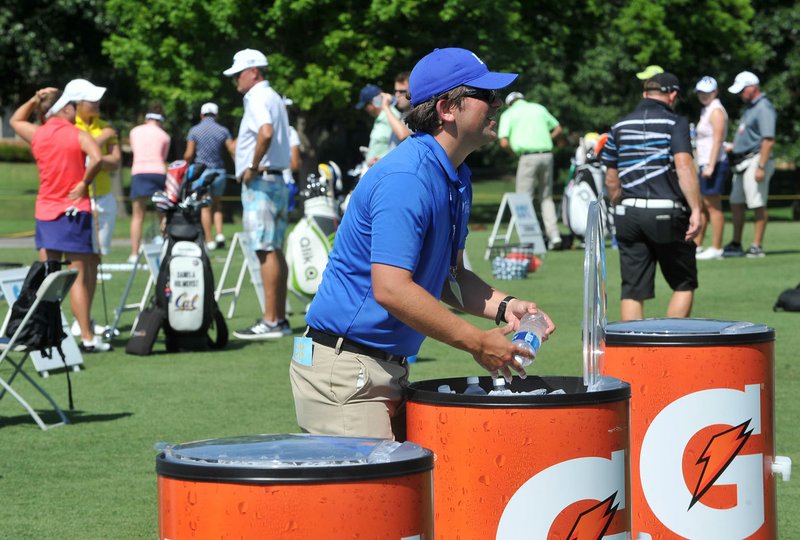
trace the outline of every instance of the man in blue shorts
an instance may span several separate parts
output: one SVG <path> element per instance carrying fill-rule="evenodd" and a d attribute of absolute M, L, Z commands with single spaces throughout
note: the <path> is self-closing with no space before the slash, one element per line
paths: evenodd
<path fill-rule="evenodd" d="M 283 170 L 290 166 L 290 153 L 288 116 L 283 99 L 264 78 L 267 59 L 262 52 L 252 49 L 245 49 L 234 54 L 233 65 L 222 73 L 233 78 L 238 91 L 244 95 L 244 113 L 240 124 L 235 153 L 235 175 L 242 185 L 243 225 L 244 231 L 259 260 L 265 303 L 263 315 L 250 327 L 233 333 L 236 338 L 247 340 L 262 340 L 279 339 L 292 333 L 285 316 L 288 268 L 282 251 L 288 220 L 288 189 L 283 179 Z"/>
<path fill-rule="evenodd" d="M 495 92 L 516 80 L 516 74 L 491 72 L 473 52 L 458 48 L 437 49 L 418 62 L 410 76 L 409 87 L 412 108 L 405 120 L 414 133 L 372 167 L 357 185 L 339 230 L 322 282 L 306 316 L 308 327 L 303 338 L 297 338 L 290 371 L 298 425 L 310 433 L 404 439 L 405 433 L 404 387 L 409 372 L 405 357 L 416 355 L 426 335 L 469 353 L 483 369 L 510 377 L 512 368 L 524 376 L 524 370 L 513 358 L 522 351 L 507 338 L 525 313 L 537 311 L 534 303 L 513 298 L 489 285 L 462 265 L 472 193 L 471 174 L 464 161 L 471 152 L 497 139 L 496 116 L 501 103 Z M 439 300 L 466 312 L 494 320 L 504 327 L 483 331 L 447 309 Z M 548 317 L 547 336 L 555 329 Z"/>
<path fill-rule="evenodd" d="M 223 219 L 220 202 L 220 198 L 224 193 L 226 181 L 226 173 L 224 159 L 224 151 L 228 151 L 231 156 L 235 156 L 235 143 L 229 130 L 217 122 L 218 107 L 215 103 L 209 102 L 202 105 L 200 113 L 201 121 L 190 129 L 187 136 L 187 145 L 184 155 L 186 161 L 205 165 L 206 168 L 197 182 L 202 183 L 209 181 L 211 176 L 209 191 L 212 199 L 212 206 L 202 208 L 201 215 L 201 220 L 207 247 L 210 250 L 224 247 L 225 239 L 222 231 Z M 215 238 L 211 234 L 212 221 L 216 232 Z"/>
<path fill-rule="evenodd" d="M 673 292 L 667 310 L 667 317 L 689 317 L 692 308 L 694 291 L 698 286 L 695 254 L 696 246 L 691 240 L 700 232 L 700 197 L 687 120 L 672 111 L 680 90 L 679 81 L 673 74 L 664 72 L 655 75 L 644 83 L 643 98 L 635 110 L 612 127 L 601 156 L 607 168 L 606 183 L 614 209 L 614 220 L 620 256 L 621 290 L 621 320 L 635 320 L 644 318 L 644 301 L 654 297 L 655 268 L 657 263 Z"/>

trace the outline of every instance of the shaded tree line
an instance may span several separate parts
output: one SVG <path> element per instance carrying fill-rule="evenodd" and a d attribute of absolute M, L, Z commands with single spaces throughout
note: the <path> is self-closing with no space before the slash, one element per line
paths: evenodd
<path fill-rule="evenodd" d="M 793 162 L 800 158 L 800 106 L 796 95 L 800 86 L 799 8 L 798 3 L 773 0 L 720 0 L 698 3 L 685 0 L 545 0 L 541 1 L 447 0 L 189 0 L 177 4 L 170 0 L 6 0 L 0 8 L 0 106 L 9 107 L 42 85 L 62 86 L 71 78 L 82 76 L 110 88 L 104 113 L 123 128 L 134 124 L 148 102 L 160 100 L 169 114 L 167 126 L 180 141 L 196 118 L 200 103 L 211 100 L 220 104 L 222 121 L 235 129 L 242 102 L 229 79 L 221 75 L 236 51 L 247 46 L 263 50 L 270 60 L 268 79 L 282 93 L 294 99 L 295 123 L 310 142 L 310 161 L 349 156 L 341 161 L 354 160 L 370 120 L 353 108 L 360 86 L 371 81 L 389 90 L 396 72 L 410 69 L 419 58 L 437 46 L 461 46 L 477 51 L 492 69 L 518 72 L 521 76 L 512 88 L 546 105 L 568 130 L 576 134 L 605 128 L 637 103 L 641 87 L 634 74 L 647 64 L 658 64 L 679 75 L 683 88 L 679 111 L 694 118 L 700 110 L 692 91 L 695 80 L 706 74 L 717 77 L 734 126 L 741 104 L 725 90 L 739 70 L 755 70 L 779 113 L 777 155 Z M 486 163 L 500 157 L 491 149 L 475 157 Z"/>

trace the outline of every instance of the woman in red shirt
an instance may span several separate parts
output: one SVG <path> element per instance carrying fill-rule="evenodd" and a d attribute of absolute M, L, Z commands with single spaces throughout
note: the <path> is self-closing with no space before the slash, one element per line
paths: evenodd
<path fill-rule="evenodd" d="M 78 270 L 78 276 L 70 292 L 70 307 L 81 328 L 81 351 L 96 352 L 109 350 L 111 346 L 94 335 L 90 321 L 90 306 L 89 285 L 97 279 L 97 267 L 92 246 L 93 225 L 88 187 L 99 170 L 102 156 L 100 148 L 91 136 L 75 127 L 76 103 L 84 98 L 68 84 L 63 93 L 55 88 L 43 88 L 16 110 L 10 119 L 10 124 L 18 136 L 30 144 L 38 167 L 40 184 L 35 207 L 35 240 L 40 260 L 65 259 L 71 261 L 70 267 Z M 37 111 L 40 124 L 33 124 L 28 118 Z"/>

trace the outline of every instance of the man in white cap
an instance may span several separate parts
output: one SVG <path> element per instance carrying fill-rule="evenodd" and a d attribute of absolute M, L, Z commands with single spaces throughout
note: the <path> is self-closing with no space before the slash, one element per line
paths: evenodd
<path fill-rule="evenodd" d="M 412 108 L 405 120 L 414 133 L 368 170 L 354 191 L 319 288 L 306 316 L 308 326 L 304 338 L 296 338 L 290 373 L 298 423 L 308 433 L 403 439 L 405 432 L 404 392 L 408 373 L 407 356 L 416 355 L 426 335 L 466 352 L 484 369 L 510 376 L 511 368 L 524 375 L 524 369 L 513 357 L 522 351 L 507 338 L 525 314 L 536 310 L 535 304 L 506 295 L 463 267 L 463 252 L 472 197 L 471 173 L 464 161 L 469 154 L 496 139 L 496 115 L 501 103 L 496 91 L 514 82 L 517 74 L 491 72 L 477 55 L 460 47 L 435 50 L 418 62 L 410 74 L 409 87 Z M 440 304 L 440 300 L 463 311 L 493 320 L 504 327 L 483 331 Z M 548 318 L 547 336 L 555 329 Z"/>
<path fill-rule="evenodd" d="M 201 221 L 208 251 L 224 247 L 225 239 L 223 232 L 223 217 L 219 198 L 225 193 L 226 175 L 224 156 L 224 150 L 228 151 L 233 158 L 235 154 L 235 143 L 229 130 L 217 122 L 218 106 L 212 102 L 202 104 L 200 112 L 201 121 L 190 129 L 187 136 L 187 144 L 183 159 L 190 163 L 194 162 L 206 166 L 202 175 L 196 182 L 201 184 L 208 183 L 212 204 L 201 209 Z M 217 235 L 212 237 L 211 231 L 212 221 Z"/>
<path fill-rule="evenodd" d="M 554 140 L 562 133 L 562 128 L 556 118 L 543 106 L 537 103 L 526 101 L 520 92 L 511 92 L 506 98 L 507 109 L 500 118 L 498 133 L 500 147 L 512 154 L 519 156 L 516 178 L 516 192 L 529 194 L 532 200 L 540 200 L 541 215 L 546 235 L 549 239 L 548 248 L 552 250 L 561 250 L 562 243 L 553 196 L 553 175 L 554 159 L 552 151 Z"/>
<path fill-rule="evenodd" d="M 735 133 L 731 155 L 731 161 L 734 172 L 730 198 L 733 226 L 733 239 L 724 249 L 723 256 L 728 257 L 746 256 L 752 258 L 764 257 L 763 242 L 768 219 L 767 206 L 769 183 L 775 169 L 772 153 L 774 143 L 776 120 L 776 113 L 772 104 L 761 91 L 759 78 L 751 72 L 743 71 L 737 75 L 733 84 L 728 89 L 730 93 L 739 95 L 746 105 Z M 752 243 L 748 250 L 744 253 L 741 242 L 745 218 L 745 205 L 754 212 L 754 235 Z"/>
<path fill-rule="evenodd" d="M 235 175 L 242 185 L 243 225 L 251 247 L 259 259 L 265 302 L 263 315 L 251 327 L 233 333 L 238 338 L 248 340 L 261 340 L 278 339 L 292 334 L 285 312 L 288 268 L 282 251 L 288 220 L 288 189 L 283 179 L 283 170 L 290 166 L 290 154 L 288 114 L 283 99 L 263 77 L 268 63 L 266 56 L 258 50 L 245 49 L 235 53 L 232 66 L 222 73 L 233 78 L 239 92 L 244 95 L 244 114 L 240 124 L 235 153 Z"/>

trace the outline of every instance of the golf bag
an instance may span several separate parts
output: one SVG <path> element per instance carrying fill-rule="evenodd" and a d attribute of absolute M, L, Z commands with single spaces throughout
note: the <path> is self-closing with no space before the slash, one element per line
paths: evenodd
<path fill-rule="evenodd" d="M 214 280 L 211 265 L 206 250 L 200 215 L 201 208 L 208 205 L 209 200 L 204 196 L 209 186 L 196 182 L 203 171 L 203 166 L 188 165 L 184 160 L 172 162 L 169 168 L 166 192 L 159 192 L 152 196 L 158 207 L 166 213 L 166 234 L 155 292 L 156 304 L 165 314 L 163 326 L 167 351 L 173 352 L 181 349 L 200 350 L 211 348 L 219 349 L 226 346 L 228 338 L 227 326 L 214 297 Z M 216 331 L 216 339 L 212 340 L 209 334 L 213 327 Z"/>
<path fill-rule="evenodd" d="M 285 255 L 289 271 L 288 276 L 288 289 L 294 293 L 306 297 L 314 297 L 321 282 L 323 270 L 327 264 L 329 254 L 333 246 L 333 240 L 339 221 L 338 206 L 335 195 L 341 184 L 341 174 L 337 165 L 333 162 L 319 164 L 318 168 L 319 176 L 312 174 L 308 177 L 306 187 L 301 193 L 304 198 L 304 214 L 287 238 Z"/>
<path fill-rule="evenodd" d="M 574 163 L 574 168 L 572 176 L 564 192 L 564 196 L 562 200 L 562 220 L 575 236 L 584 237 L 586 232 L 589 206 L 592 201 L 600 201 L 601 218 L 607 234 L 613 234 L 613 217 L 609 211 L 609 207 L 604 188 L 605 184 L 604 171 L 591 140 L 582 139 Z"/>

